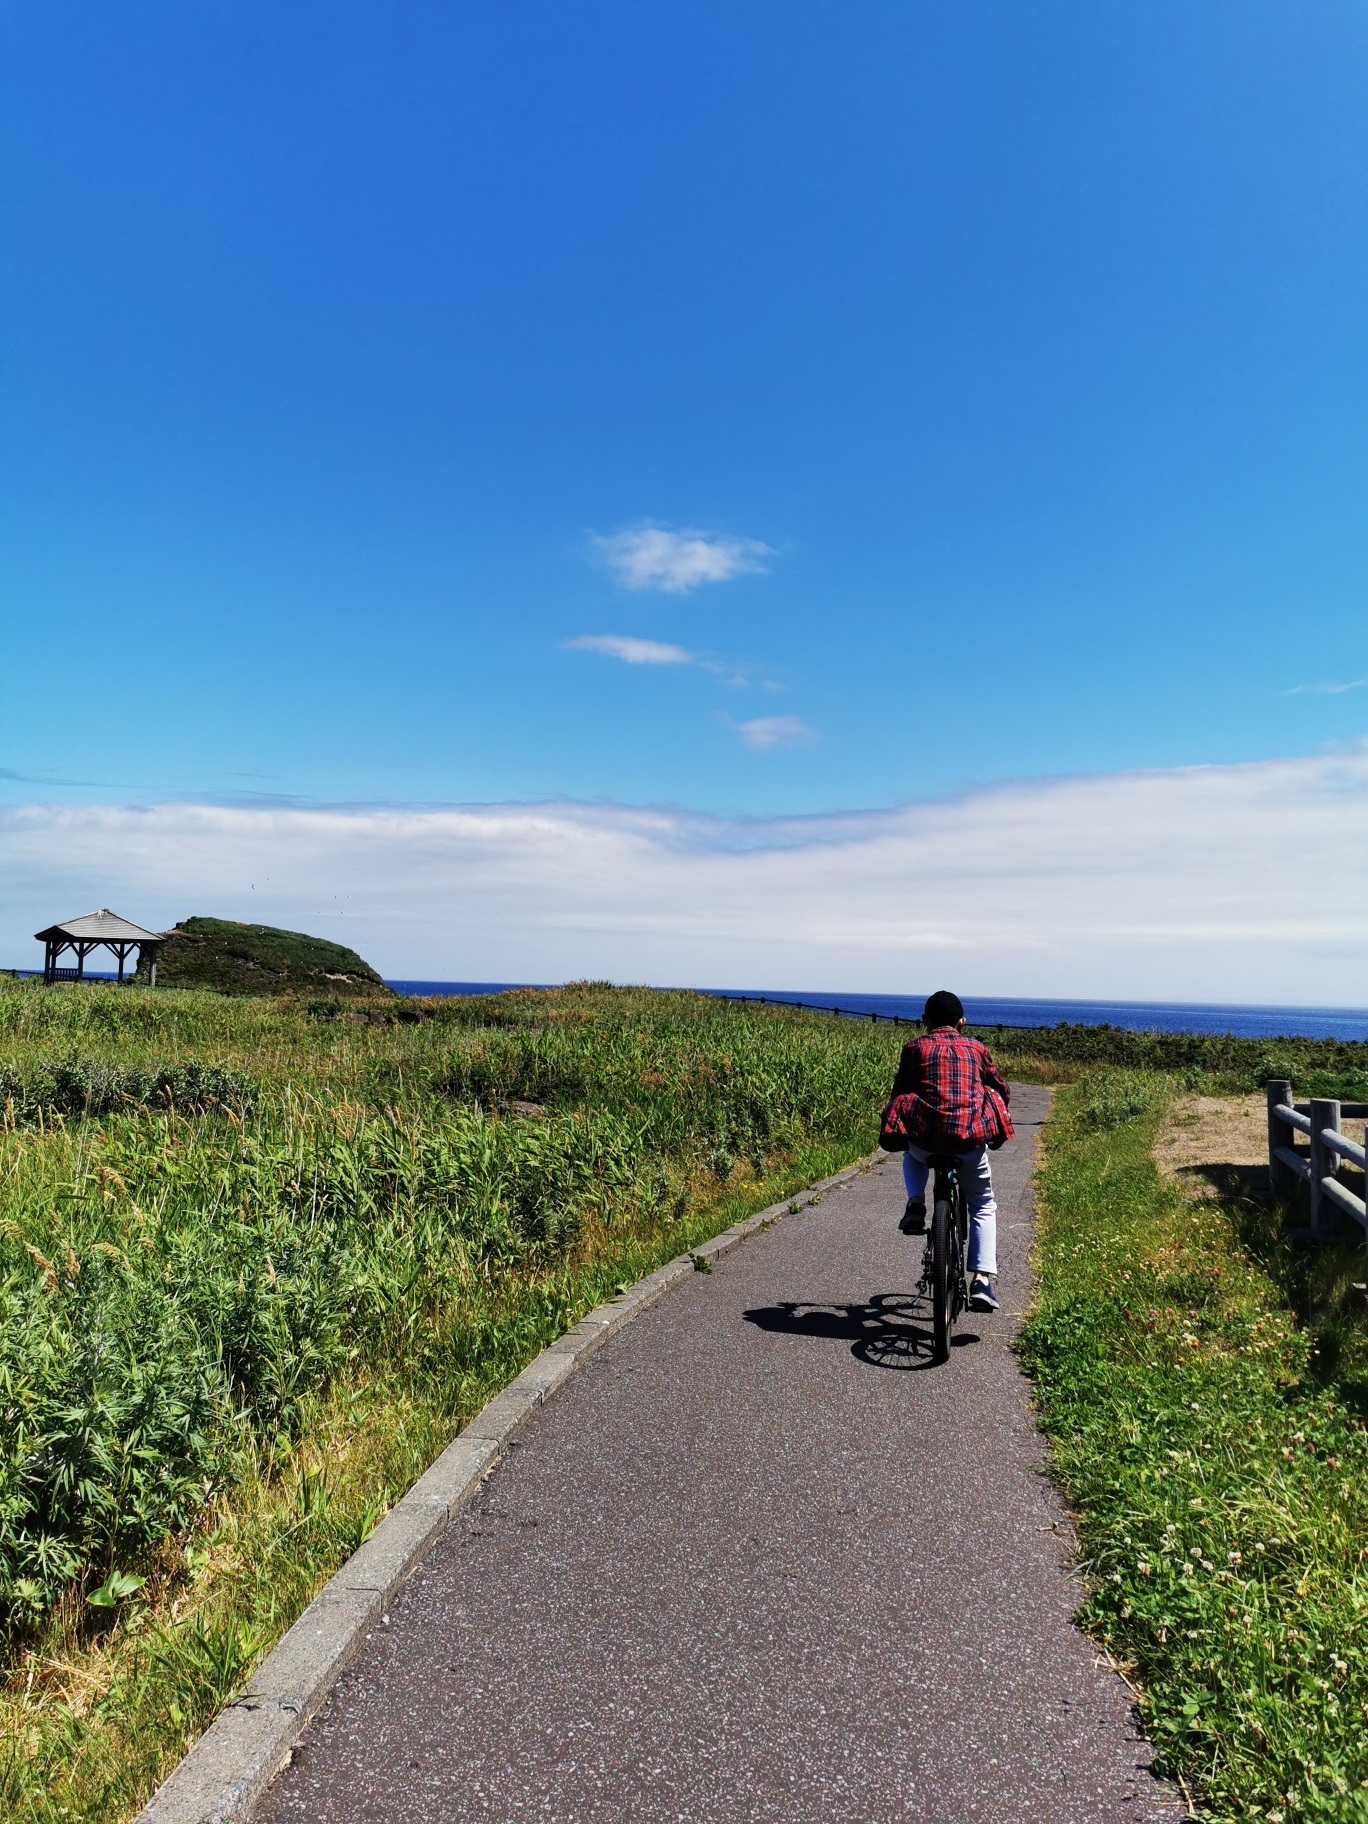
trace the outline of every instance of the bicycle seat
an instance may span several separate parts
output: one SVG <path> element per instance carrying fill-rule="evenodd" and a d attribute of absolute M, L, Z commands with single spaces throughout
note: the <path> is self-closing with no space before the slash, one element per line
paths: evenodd
<path fill-rule="evenodd" d="M 929 1166 L 938 1172 L 953 1171 L 957 1170 L 961 1162 L 960 1156 L 956 1154 L 945 1153 L 929 1154 L 928 1161 Z"/>

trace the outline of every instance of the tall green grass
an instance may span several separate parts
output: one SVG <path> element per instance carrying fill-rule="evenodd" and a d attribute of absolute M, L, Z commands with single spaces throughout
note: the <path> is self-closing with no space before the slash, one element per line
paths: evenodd
<path fill-rule="evenodd" d="M 1060 1480 L 1076 1512 L 1092 1588 L 1082 1618 L 1137 1685 L 1145 1724 L 1170 1772 L 1185 1780 L 1205 1818 L 1261 1821 L 1368 1820 L 1368 1353 L 1362 1302 L 1363 1243 L 1310 1252 L 1282 1240 L 1283 1214 L 1237 1194 L 1193 1202 L 1157 1174 L 1150 1149 L 1174 1081 L 1112 1070 L 1060 1093 L 1047 1131 L 1040 1183 L 1039 1303 L 1021 1338 Z"/>
<path fill-rule="evenodd" d="M 8 1661 L 0 1810 L 7 1819 L 126 1817 L 318 1587 L 464 1421 L 541 1347 L 614 1290 L 720 1227 L 870 1148 L 901 1034 L 792 1012 L 587 985 L 450 1004 L 410 1003 L 377 1017 L 341 1006 L 98 988 L 0 990 L 0 1583 Z"/>

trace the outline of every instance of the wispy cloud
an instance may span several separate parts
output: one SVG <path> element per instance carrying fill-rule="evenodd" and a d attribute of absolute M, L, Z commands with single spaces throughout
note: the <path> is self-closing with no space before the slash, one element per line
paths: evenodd
<path fill-rule="evenodd" d="M 565 649 L 594 652 L 632 664 L 668 665 L 694 663 L 693 655 L 680 646 L 627 636 L 586 634 L 563 642 Z"/>
<path fill-rule="evenodd" d="M 632 664 L 695 666 L 718 677 L 733 688 L 747 688 L 752 680 L 734 664 L 709 653 L 693 653 L 677 645 L 630 636 L 585 634 L 562 642 L 563 649 L 593 652 Z M 766 683 L 765 689 L 782 689 L 780 685 Z"/>
<path fill-rule="evenodd" d="M 0 767 L 0 781 L 28 784 L 57 789 L 110 789 L 116 785 L 113 781 L 96 781 L 66 778 L 52 772 L 31 773 Z"/>
<path fill-rule="evenodd" d="M 647 526 L 606 536 L 594 536 L 592 546 L 623 586 L 632 590 L 654 590 L 679 594 L 706 583 L 721 583 L 742 575 L 766 571 L 765 559 L 773 554 L 771 547 L 758 540 L 723 536 L 692 529 L 671 530 L 663 527 Z"/>
<path fill-rule="evenodd" d="M 745 744 L 754 750 L 763 752 L 809 745 L 817 739 L 816 732 L 795 716 L 774 716 L 758 718 L 733 724 Z"/>
<path fill-rule="evenodd" d="M 1295 686 L 1281 693 L 1285 695 L 1310 694 L 1341 694 L 1361 688 L 1368 687 L 1368 677 L 1345 682 L 1328 682 Z"/>
<path fill-rule="evenodd" d="M 140 808 L 46 805 L 0 808 L 0 964 L 25 965 L 41 955 L 30 934 L 54 920 L 102 903 L 154 929 L 197 911 L 340 936 L 392 977 L 552 981 L 587 975 L 627 980 L 924 993 L 945 983 L 967 992 L 1368 1005 L 1368 749 L 1308 759 L 1005 784 L 947 799 L 826 817 L 747 820 L 569 801 L 428 809 L 335 809 L 169 804 Z"/>

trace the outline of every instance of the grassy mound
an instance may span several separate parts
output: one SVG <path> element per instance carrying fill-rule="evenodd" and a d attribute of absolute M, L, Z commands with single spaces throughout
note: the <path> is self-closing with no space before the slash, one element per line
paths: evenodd
<path fill-rule="evenodd" d="M 377 972 L 352 949 L 329 941 L 275 927 L 193 916 L 177 925 L 161 946 L 158 958 L 158 985 L 260 996 L 302 989 L 336 998 L 368 998 L 392 994 Z"/>

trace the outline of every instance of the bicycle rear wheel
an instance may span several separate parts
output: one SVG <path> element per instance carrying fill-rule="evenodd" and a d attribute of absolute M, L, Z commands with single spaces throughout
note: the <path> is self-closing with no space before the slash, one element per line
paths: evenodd
<path fill-rule="evenodd" d="M 956 1317 L 968 1308 L 968 1294 L 969 1276 L 967 1270 L 969 1235 L 968 1211 L 962 1188 L 957 1186 L 955 1197 L 955 1222 L 956 1244 L 955 1270 L 956 1276 L 954 1309 Z"/>
<path fill-rule="evenodd" d="M 934 1335 L 933 1360 L 942 1364 L 948 1359 L 950 1351 L 950 1337 L 955 1315 L 953 1304 L 956 1288 L 955 1242 L 952 1207 L 948 1199 L 938 1197 L 934 1204 L 931 1227 L 933 1325 Z"/>

